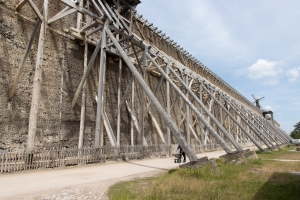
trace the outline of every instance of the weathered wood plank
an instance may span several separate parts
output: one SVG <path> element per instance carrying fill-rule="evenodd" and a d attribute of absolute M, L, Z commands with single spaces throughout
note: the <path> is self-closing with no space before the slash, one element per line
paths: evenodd
<path fill-rule="evenodd" d="M 119 58 L 119 65 L 118 82 L 118 90 L 117 105 L 118 105 L 117 110 L 117 146 L 120 146 L 120 134 L 121 118 L 121 109 L 120 105 L 121 97 L 121 87 L 122 71 L 122 60 L 123 59 Z"/>
<path fill-rule="evenodd" d="M 27 146 L 27 152 L 29 153 L 33 152 L 34 146 L 34 142 L 36 131 L 37 115 L 39 103 L 40 87 L 41 89 L 42 77 L 43 58 L 44 50 L 44 44 L 46 36 L 46 25 L 45 21 L 42 21 L 38 46 L 37 58 L 35 72 L 33 86 L 32 99 L 30 112 L 29 123 L 28 133 Z M 44 9 L 43 16 L 44 14 L 44 19 L 47 19 L 48 11 L 48 0 L 44 0 Z"/>
<path fill-rule="evenodd" d="M 101 130 L 103 126 L 102 125 L 102 119 L 101 121 L 103 110 L 103 101 L 104 87 L 105 81 L 106 61 L 106 53 L 105 49 L 107 45 L 106 31 L 108 23 L 108 21 L 106 21 L 102 32 L 102 40 L 101 45 L 100 62 L 99 77 L 98 90 L 98 97 L 97 110 L 96 119 L 95 138 L 95 144 L 94 142 L 95 148 L 99 148 L 101 144 L 100 143 L 100 138 L 103 139 L 100 136 L 100 133 L 102 137 L 103 136 L 103 130 Z"/>
<path fill-rule="evenodd" d="M 27 0 L 21 0 L 16 6 L 16 10 L 19 11 L 21 10 L 24 5 L 29 1 Z"/>
<path fill-rule="evenodd" d="M 28 0 L 29 3 L 35 13 L 40 19 L 42 22 L 44 20 L 44 16 L 42 16 L 38 9 L 32 0 Z"/>
<path fill-rule="evenodd" d="M 14 81 L 10 88 L 9 95 L 9 99 L 10 99 L 14 96 L 16 87 L 17 87 L 18 82 L 20 78 L 20 76 L 24 68 L 24 65 L 27 58 L 32 45 L 35 39 L 40 25 L 41 25 L 41 21 L 38 17 L 35 23 L 35 26 L 32 33 L 29 41 L 26 47 L 24 55 L 21 61 L 17 72 L 15 76 Z M 41 12 L 42 14 L 42 10 L 41 8 Z"/>
<path fill-rule="evenodd" d="M 60 14 L 53 17 L 49 19 L 48 20 L 47 24 L 50 24 L 64 17 L 73 13 L 77 11 L 77 10 L 73 8 L 71 9 L 61 13 Z"/>
<path fill-rule="evenodd" d="M 85 124 L 86 106 L 86 94 L 87 86 L 86 80 L 83 85 L 83 92 L 82 97 L 81 110 L 80 125 L 78 145 L 78 149 L 82 149 L 83 145 L 83 141 L 85 128 Z M 88 43 L 85 43 L 84 58 L 84 71 L 85 73 L 87 69 L 87 65 L 88 49 Z"/>

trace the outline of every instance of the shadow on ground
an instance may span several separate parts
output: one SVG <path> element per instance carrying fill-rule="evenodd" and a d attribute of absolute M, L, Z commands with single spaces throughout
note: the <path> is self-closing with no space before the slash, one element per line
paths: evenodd
<path fill-rule="evenodd" d="M 282 173 L 274 173 L 269 179 L 260 189 L 255 195 L 253 199 L 254 200 L 270 200 L 268 199 L 277 200 L 288 200 L 286 199 L 295 200 L 299 200 L 300 198 L 300 174 Z"/>

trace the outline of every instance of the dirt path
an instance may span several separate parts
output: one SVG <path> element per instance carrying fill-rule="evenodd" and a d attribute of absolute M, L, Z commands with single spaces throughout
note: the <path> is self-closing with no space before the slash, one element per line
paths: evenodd
<path fill-rule="evenodd" d="M 54 169 L 39 171 L 33 171 L 11 174 L 6 174 L 0 175 L 0 199 L 16 199 L 20 200 L 43 199 L 53 199 L 57 200 L 62 199 L 66 200 L 71 199 L 85 200 L 86 199 L 107 199 L 105 194 L 110 186 L 120 181 L 130 180 L 155 175 L 166 171 L 173 168 L 177 168 L 179 164 L 174 162 L 174 157 L 164 158 L 165 159 L 159 158 L 126 162 L 109 163 L 103 164 L 83 166 L 59 169 Z M 200 158 L 201 157 L 208 156 L 208 158 L 216 158 L 226 153 L 223 151 L 217 151 L 213 152 L 208 152 L 196 155 Z"/>

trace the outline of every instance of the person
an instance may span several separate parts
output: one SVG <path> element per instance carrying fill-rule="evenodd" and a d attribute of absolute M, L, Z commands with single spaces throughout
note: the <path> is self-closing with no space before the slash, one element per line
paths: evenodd
<path fill-rule="evenodd" d="M 184 160 L 183 161 L 184 164 L 186 161 L 186 156 L 184 151 L 183 150 L 183 149 L 180 144 L 179 144 L 177 148 L 177 151 L 179 149 L 181 157 L 180 155 L 180 160 L 183 155 Z"/>

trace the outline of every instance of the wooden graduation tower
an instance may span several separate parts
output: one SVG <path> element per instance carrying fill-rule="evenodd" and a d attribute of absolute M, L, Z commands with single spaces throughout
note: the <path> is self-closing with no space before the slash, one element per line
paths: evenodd
<path fill-rule="evenodd" d="M 264 150 L 263 146 L 273 150 L 291 139 L 285 132 L 265 119 L 260 110 L 238 92 L 167 36 L 137 13 L 135 8 L 141 2 L 137 0 L 21 0 L 15 6 L 12 0 L 2 3 L 0 9 L 11 17 L 13 32 L 22 29 L 26 36 L 19 34 L 21 49 L 15 45 L 7 50 L 19 61 L 13 65 L 11 61 L 3 62 L 2 68 L 10 68 L 8 62 L 12 65 L 11 74 L 7 73 L 6 87 L 0 94 L 8 94 L 8 98 L 0 102 L 15 106 L 15 111 L 7 111 L 18 115 L 23 108 L 25 113 L 19 123 L 17 119 L 7 117 L 5 122 L 20 128 L 6 130 L 17 136 L 26 126 L 26 138 L 19 139 L 30 155 L 35 148 L 56 146 L 78 146 L 79 150 L 86 146 L 97 148 L 108 147 L 134 146 L 139 145 L 143 147 L 158 145 L 170 146 L 176 144 L 181 144 L 190 160 L 196 161 L 196 148 L 207 145 L 218 145 L 229 154 L 235 151 L 243 152 L 245 145 L 250 143 L 256 145 L 260 150 Z M 9 36 L 2 34 L 3 45 L 9 46 L 11 41 Z M 10 24 L 6 17 L 0 16 L 3 24 Z M 3 147 L 13 147 L 12 143 Z M 4 142 L 5 137 L 1 136 Z M 24 27 L 24 23 L 29 25 Z"/>

